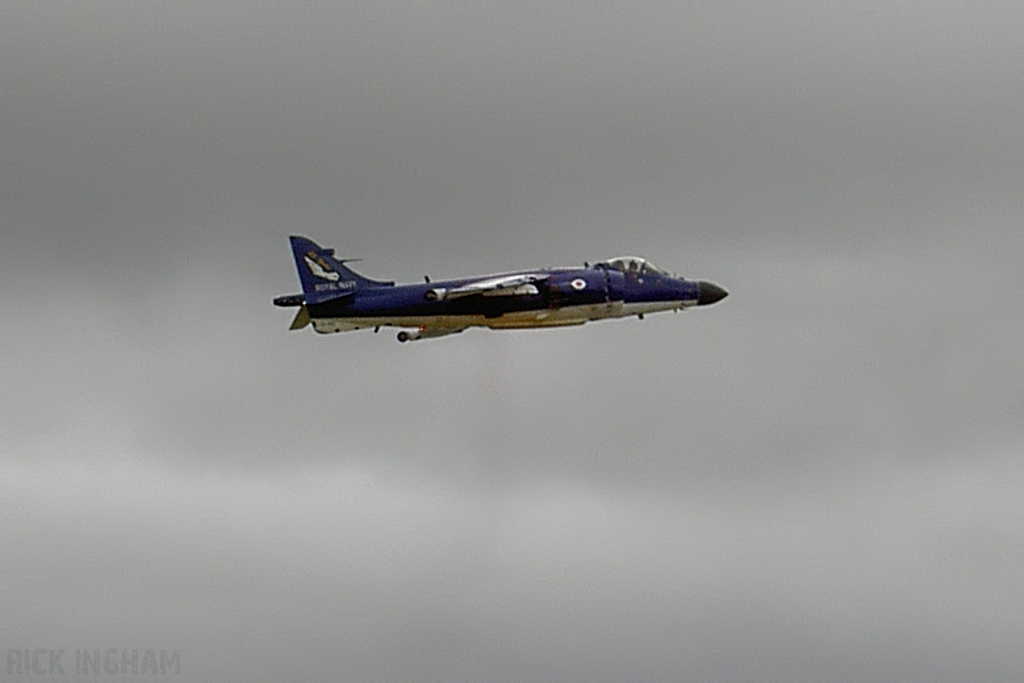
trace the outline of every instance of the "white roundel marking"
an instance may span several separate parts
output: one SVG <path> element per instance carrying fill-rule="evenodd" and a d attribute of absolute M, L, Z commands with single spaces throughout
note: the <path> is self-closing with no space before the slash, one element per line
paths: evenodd
<path fill-rule="evenodd" d="M 585 280 L 581 278 L 578 278 L 571 281 L 570 285 L 575 291 L 580 291 L 586 288 L 587 284 Z"/>

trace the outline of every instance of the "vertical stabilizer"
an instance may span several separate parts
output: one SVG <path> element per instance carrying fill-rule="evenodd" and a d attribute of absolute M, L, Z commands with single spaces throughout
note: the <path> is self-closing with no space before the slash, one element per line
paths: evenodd
<path fill-rule="evenodd" d="M 313 304 L 353 294 L 359 289 L 393 286 L 392 282 L 382 282 L 363 277 L 346 266 L 344 260 L 335 259 L 333 249 L 321 247 L 307 238 L 299 236 L 291 236 L 290 241 L 299 277 L 307 304 Z"/>

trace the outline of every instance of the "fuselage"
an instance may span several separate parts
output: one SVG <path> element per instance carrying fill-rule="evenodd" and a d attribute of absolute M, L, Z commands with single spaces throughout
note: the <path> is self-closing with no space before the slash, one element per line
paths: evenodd
<path fill-rule="evenodd" d="M 506 277 L 537 272 L 549 275 L 546 285 L 534 294 L 463 297 L 448 301 L 429 297 L 431 292 L 455 290 L 477 281 L 483 277 L 370 288 L 358 291 L 351 299 L 338 299 L 308 306 L 315 330 L 325 333 L 380 326 L 456 328 L 478 326 L 496 329 L 576 325 L 595 320 L 681 309 L 698 304 L 698 282 L 661 275 L 633 275 L 608 268 L 592 267 L 584 269 L 551 269 L 515 272 L 486 277 Z"/>

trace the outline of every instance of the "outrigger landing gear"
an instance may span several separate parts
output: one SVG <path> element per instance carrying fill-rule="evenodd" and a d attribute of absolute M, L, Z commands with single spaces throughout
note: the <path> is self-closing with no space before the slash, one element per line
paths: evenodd
<path fill-rule="evenodd" d="M 421 327 L 413 331 L 402 331 L 398 333 L 397 340 L 402 343 L 410 341 L 445 336 L 451 334 L 461 333 L 466 328 L 445 328 Z"/>

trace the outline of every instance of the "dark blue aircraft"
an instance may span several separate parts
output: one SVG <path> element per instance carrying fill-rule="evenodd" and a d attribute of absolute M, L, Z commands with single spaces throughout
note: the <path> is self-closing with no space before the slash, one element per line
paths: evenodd
<path fill-rule="evenodd" d="M 621 257 L 580 268 L 548 268 L 452 280 L 401 285 L 365 278 L 348 268 L 344 259 L 335 259 L 333 249 L 324 249 L 305 237 L 291 236 L 290 240 L 303 293 L 277 297 L 273 304 L 284 307 L 300 307 L 290 329 L 297 330 L 311 324 L 319 334 L 389 326 L 414 329 L 398 332 L 398 341 L 404 342 L 458 333 L 472 326 L 509 329 L 579 325 L 589 321 L 624 317 L 712 304 L 727 296 L 727 291 L 709 282 L 687 280 L 668 273 L 639 257 Z"/>

